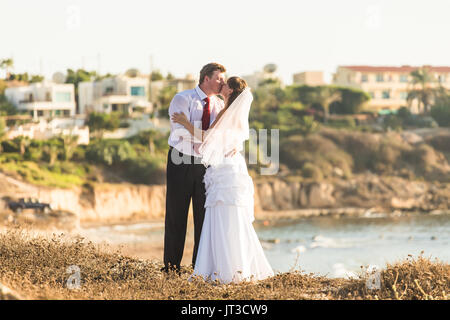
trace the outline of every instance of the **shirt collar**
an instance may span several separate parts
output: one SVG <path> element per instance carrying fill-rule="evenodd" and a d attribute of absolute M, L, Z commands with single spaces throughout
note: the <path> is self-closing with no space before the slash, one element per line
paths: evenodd
<path fill-rule="evenodd" d="M 200 88 L 198 85 L 195 88 L 195 89 L 201 100 L 204 100 L 207 96 Z"/>

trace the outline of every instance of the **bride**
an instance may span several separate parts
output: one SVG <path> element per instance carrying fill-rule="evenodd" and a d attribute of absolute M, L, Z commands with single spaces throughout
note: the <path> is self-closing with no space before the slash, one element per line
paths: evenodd
<path fill-rule="evenodd" d="M 225 100 L 225 107 L 218 115 L 215 121 L 207 131 L 203 131 L 195 127 L 183 113 L 176 113 L 172 116 L 172 120 L 182 125 L 190 132 L 197 144 L 199 152 L 202 156 L 202 163 L 207 167 L 204 179 L 206 192 L 205 215 L 193 276 L 201 276 L 205 279 L 224 283 L 261 280 L 274 275 L 273 271 L 265 256 L 261 245 L 252 224 L 254 220 L 254 208 L 253 197 L 254 193 L 253 182 L 248 173 L 245 159 L 239 151 L 243 150 L 244 141 L 249 139 L 248 117 L 253 97 L 245 81 L 238 77 L 231 77 L 222 88 L 220 94 Z"/>

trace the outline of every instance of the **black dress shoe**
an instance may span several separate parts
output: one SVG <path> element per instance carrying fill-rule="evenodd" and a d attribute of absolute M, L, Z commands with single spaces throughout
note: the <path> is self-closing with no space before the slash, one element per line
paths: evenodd
<path fill-rule="evenodd" d="M 170 274 L 168 273 L 173 272 L 177 274 L 178 275 L 182 274 L 181 273 L 180 267 L 171 267 L 173 266 L 169 267 L 166 266 L 160 269 L 161 272 L 165 272 L 166 274 Z"/>

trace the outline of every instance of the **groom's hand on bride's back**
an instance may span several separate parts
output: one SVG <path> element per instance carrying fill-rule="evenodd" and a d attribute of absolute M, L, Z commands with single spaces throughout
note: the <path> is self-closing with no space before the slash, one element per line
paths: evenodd
<path fill-rule="evenodd" d="M 230 157 L 234 156 L 237 152 L 237 148 L 235 148 L 229 152 L 224 156 L 226 157 Z"/>

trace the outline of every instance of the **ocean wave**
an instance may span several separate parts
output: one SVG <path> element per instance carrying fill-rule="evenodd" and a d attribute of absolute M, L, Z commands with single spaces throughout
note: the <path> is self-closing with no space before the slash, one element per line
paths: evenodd
<path fill-rule="evenodd" d="M 345 265 L 342 263 L 336 263 L 332 265 L 333 271 L 333 276 L 339 278 L 345 278 L 349 279 L 353 278 L 354 279 L 358 279 L 358 277 L 356 273 L 352 271 L 347 269 Z"/>
<path fill-rule="evenodd" d="M 298 246 L 292 249 L 291 250 L 292 253 L 303 253 L 307 251 L 305 250 L 307 250 L 305 246 L 301 245 L 299 246 Z"/>
<path fill-rule="evenodd" d="M 354 239 L 350 240 L 351 239 L 337 239 L 320 235 L 318 235 L 313 237 L 313 241 L 310 245 L 311 250 L 312 249 L 317 248 L 347 248 L 354 247 Z"/>

